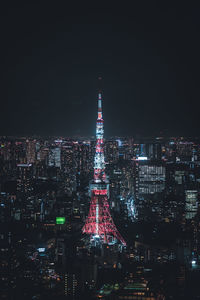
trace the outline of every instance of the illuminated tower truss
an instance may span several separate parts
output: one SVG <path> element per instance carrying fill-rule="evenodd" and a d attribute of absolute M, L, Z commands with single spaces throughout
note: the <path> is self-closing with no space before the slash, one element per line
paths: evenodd
<path fill-rule="evenodd" d="M 94 176 L 93 180 L 90 185 L 90 190 L 91 200 L 89 212 L 86 222 L 82 230 L 84 234 L 85 233 L 90 235 L 91 241 L 108 244 L 116 243 L 117 241 L 122 243 L 125 247 L 126 243 L 118 231 L 114 223 L 110 213 L 108 200 L 109 194 L 109 183 L 106 177 L 105 170 L 104 147 L 103 149 L 104 141 L 104 134 L 102 112 L 102 95 L 100 91 L 98 94 L 98 116 L 96 124 L 96 145 L 94 161 Z"/>

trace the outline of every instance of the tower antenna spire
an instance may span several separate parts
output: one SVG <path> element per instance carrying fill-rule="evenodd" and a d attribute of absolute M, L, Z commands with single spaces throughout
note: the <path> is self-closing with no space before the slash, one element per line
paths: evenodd
<path fill-rule="evenodd" d="M 90 184 L 90 190 L 91 200 L 89 212 L 86 222 L 82 230 L 84 234 L 85 233 L 90 235 L 90 241 L 96 245 L 100 243 L 111 244 L 118 242 L 125 246 L 126 243 L 118 231 L 114 223 L 110 213 L 108 200 L 109 196 L 109 182 L 106 176 L 105 169 L 104 146 L 104 135 L 102 111 L 102 92 L 103 91 L 99 90 L 98 95 L 98 116 L 96 124 L 96 142 L 94 162 L 94 176 L 92 181 Z M 99 82 L 101 82 L 102 77 L 99 77 Z"/>

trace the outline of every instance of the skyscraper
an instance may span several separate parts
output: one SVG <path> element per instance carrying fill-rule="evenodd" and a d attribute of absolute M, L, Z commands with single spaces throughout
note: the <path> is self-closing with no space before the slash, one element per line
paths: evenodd
<path fill-rule="evenodd" d="M 27 140 L 26 144 L 27 143 L 26 155 L 27 163 L 30 164 L 35 163 L 36 157 L 36 141 L 34 140 Z"/>
<path fill-rule="evenodd" d="M 32 178 L 33 176 L 32 172 L 33 172 L 32 164 L 18 164 L 17 167 L 17 192 L 21 193 L 22 195 L 26 195 L 31 193 L 33 189 L 32 182 Z"/>
<path fill-rule="evenodd" d="M 186 219 L 190 219 L 194 218 L 197 213 L 198 207 L 198 191 L 196 190 L 186 190 L 185 193 L 185 217 Z"/>
<path fill-rule="evenodd" d="M 61 151 L 59 147 L 53 147 L 55 148 L 51 148 L 49 152 L 49 160 L 48 165 L 51 167 L 56 167 L 60 168 L 61 166 Z"/>

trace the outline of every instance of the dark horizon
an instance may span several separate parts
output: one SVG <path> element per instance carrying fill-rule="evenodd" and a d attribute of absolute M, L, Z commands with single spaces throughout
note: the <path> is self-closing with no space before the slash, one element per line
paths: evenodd
<path fill-rule="evenodd" d="M 1 13 L 1 37 L 2 41 L 1 54 L 1 88 L 2 112 L 0 122 L 0 135 L 38 134 L 47 135 L 94 135 L 96 116 L 98 84 L 98 75 L 103 76 L 103 114 L 105 121 L 105 136 L 120 135 L 145 135 L 198 136 L 199 84 L 200 77 L 199 73 L 200 65 L 199 54 L 200 50 L 199 35 L 200 23 L 198 13 L 198 7 L 174 4 L 173 8 L 160 3 L 153 5 L 146 1 L 145 5 L 135 4 L 132 9 L 117 7 L 113 8 L 95 7 L 91 8 L 75 9 L 42 4 L 39 6 L 26 3 L 19 8 L 16 3 L 11 6 L 5 3 Z"/>

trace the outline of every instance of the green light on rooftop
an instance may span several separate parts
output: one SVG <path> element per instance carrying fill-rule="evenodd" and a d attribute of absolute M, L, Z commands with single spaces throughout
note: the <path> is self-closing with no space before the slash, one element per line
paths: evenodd
<path fill-rule="evenodd" d="M 61 224 L 65 224 L 66 218 L 64 217 L 56 217 L 56 224 L 61 225 Z"/>

